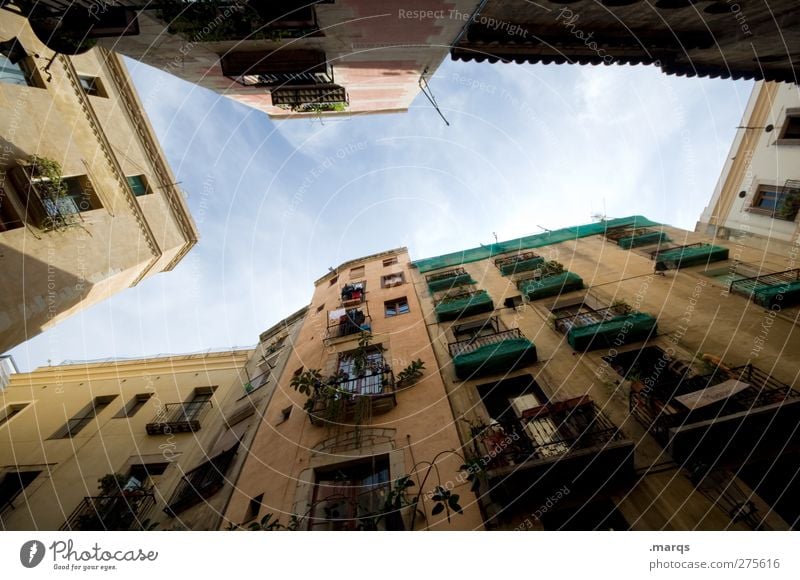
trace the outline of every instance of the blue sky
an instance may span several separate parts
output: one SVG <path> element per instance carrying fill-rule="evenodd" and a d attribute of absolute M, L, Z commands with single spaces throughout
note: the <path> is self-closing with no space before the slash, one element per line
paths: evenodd
<path fill-rule="evenodd" d="M 612 66 L 593 67 L 463 63 L 446 60 L 429 84 L 450 124 L 448 128 L 421 94 L 408 113 L 327 120 L 271 121 L 266 115 L 134 61 L 127 63 L 171 166 L 189 195 L 189 205 L 201 232 L 201 242 L 174 271 L 158 275 L 66 321 L 11 351 L 21 371 L 60 361 L 189 352 L 255 344 L 259 333 L 310 301 L 314 280 L 345 260 L 405 245 L 415 260 L 491 242 L 495 232 L 500 240 L 591 221 L 593 212 L 615 217 L 636 214 L 691 230 L 712 193 L 753 83 L 669 77 L 650 67 Z"/>

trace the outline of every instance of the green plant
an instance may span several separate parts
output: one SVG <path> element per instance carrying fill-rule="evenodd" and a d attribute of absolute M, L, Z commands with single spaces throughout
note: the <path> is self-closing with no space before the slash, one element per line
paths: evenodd
<path fill-rule="evenodd" d="M 403 388 L 414 385 L 423 375 L 423 372 L 425 368 L 425 365 L 421 358 L 413 361 L 406 367 L 397 374 L 396 384 L 397 388 Z"/>
<path fill-rule="evenodd" d="M 564 272 L 564 266 L 559 262 L 554 260 L 550 260 L 545 262 L 541 267 L 542 273 L 542 277 L 546 277 L 555 275 L 560 274 Z"/>
<path fill-rule="evenodd" d="M 632 309 L 628 302 L 623 299 L 615 299 L 612 303 L 611 308 L 618 312 L 627 313 L 631 312 Z"/>
<path fill-rule="evenodd" d="M 98 479 L 100 494 L 104 496 L 118 495 L 125 489 L 128 481 L 128 478 L 119 473 L 115 473 L 111 474 L 107 474 Z"/>
<path fill-rule="evenodd" d="M 782 197 L 775 211 L 777 217 L 788 220 L 793 220 L 800 209 L 800 190 L 788 190 Z"/>

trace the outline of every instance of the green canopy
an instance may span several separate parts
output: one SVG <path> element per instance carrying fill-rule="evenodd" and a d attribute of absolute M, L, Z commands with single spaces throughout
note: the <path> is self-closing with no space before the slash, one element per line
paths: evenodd
<path fill-rule="evenodd" d="M 580 276 L 571 272 L 563 272 L 563 273 L 539 279 L 534 279 L 523 281 L 519 287 L 520 291 L 523 295 L 527 295 L 529 299 L 534 300 L 567 292 L 583 288 L 583 282 Z"/>
<path fill-rule="evenodd" d="M 514 274 L 532 270 L 542 265 L 545 261 L 543 257 L 538 256 L 536 257 L 506 264 L 500 267 L 500 271 L 503 276 L 512 275 Z"/>
<path fill-rule="evenodd" d="M 439 303 L 435 308 L 437 319 L 440 322 L 456 319 L 460 317 L 464 317 L 483 312 L 488 312 L 494 309 L 493 301 L 486 291 L 481 290 L 479 292 L 455 299 Z"/>
<path fill-rule="evenodd" d="M 675 268 L 687 267 L 699 264 L 705 264 L 728 259 L 729 250 L 726 248 L 708 244 L 699 244 L 701 245 L 686 247 L 680 247 L 659 252 L 656 258 L 656 262 L 663 262 Z"/>
<path fill-rule="evenodd" d="M 474 284 L 476 283 L 469 274 L 464 273 L 445 278 L 432 281 L 428 283 L 428 287 L 431 292 L 436 292 L 448 290 L 455 287 L 468 284 Z"/>
<path fill-rule="evenodd" d="M 453 356 L 453 362 L 457 377 L 463 380 L 475 376 L 503 372 L 510 372 L 516 368 L 537 362 L 537 354 L 535 345 L 525 338 L 514 338 L 495 343 L 482 346 L 473 351 Z"/>
<path fill-rule="evenodd" d="M 638 312 L 634 312 L 617 316 L 609 320 L 581 327 L 573 327 L 567 334 L 568 343 L 577 351 L 584 351 L 607 347 L 618 346 L 647 338 L 651 333 L 655 333 L 657 326 L 657 320 L 651 315 Z"/>
<path fill-rule="evenodd" d="M 658 232 L 653 232 L 621 238 L 617 241 L 617 245 L 625 249 L 629 249 L 646 245 L 652 245 L 664 242 L 670 241 L 668 236 L 664 232 L 656 231 Z"/>

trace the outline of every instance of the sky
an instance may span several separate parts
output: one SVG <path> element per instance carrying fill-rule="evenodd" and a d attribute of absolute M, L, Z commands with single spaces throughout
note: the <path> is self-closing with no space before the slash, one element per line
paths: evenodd
<path fill-rule="evenodd" d="M 595 214 L 618 217 L 636 214 L 691 231 L 711 196 L 752 88 L 752 82 L 671 77 L 652 67 L 494 64 L 446 61 L 429 84 L 449 127 L 421 94 L 406 113 L 332 119 L 271 121 L 265 114 L 137 62 L 126 62 L 169 162 L 188 197 L 189 206 L 200 231 L 200 242 L 173 271 L 156 275 L 98 305 L 85 310 L 11 351 L 21 372 L 64 361 L 185 353 L 255 345 L 261 332 L 311 301 L 314 280 L 346 260 L 406 245 L 413 260 L 486 244 L 556 228 L 592 222 Z"/>

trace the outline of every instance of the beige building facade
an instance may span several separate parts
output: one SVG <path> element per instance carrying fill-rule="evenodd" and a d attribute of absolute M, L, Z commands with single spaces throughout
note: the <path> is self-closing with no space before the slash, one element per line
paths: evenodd
<path fill-rule="evenodd" d="M 0 522 L 4 530 L 59 530 L 217 529 L 232 487 L 229 477 L 245 454 L 240 450 L 249 428 L 254 431 L 260 389 L 252 388 L 245 369 L 254 352 L 247 350 L 42 367 L 30 373 L 16 373 L 0 396 Z M 110 475 L 103 486 L 99 480 Z"/>
<path fill-rule="evenodd" d="M 696 230 L 738 244 L 762 247 L 774 252 L 795 254 L 795 267 L 798 241 L 798 211 L 800 207 L 800 94 L 796 85 L 759 82 L 754 87 L 726 162 L 709 204 L 700 217 Z"/>
<path fill-rule="evenodd" d="M 452 414 L 410 275 L 408 252 L 402 248 L 346 262 L 317 281 L 307 316 L 254 441 L 225 516 L 230 525 L 246 527 L 275 521 L 284 526 L 305 530 L 372 529 L 482 529 L 482 520 L 478 505 L 469 501 L 469 483 L 461 477 L 460 467 L 464 462 Z M 291 383 L 308 375 L 308 371 L 317 371 L 317 386 L 300 393 Z M 414 380 L 402 374 L 416 360 L 425 366 Z M 439 497 L 447 497 L 448 507 L 435 508 Z M 397 490 L 399 481 L 409 481 L 414 485 Z M 436 496 L 438 486 L 444 491 L 442 496 Z M 416 510 L 409 506 L 417 497 Z"/>
<path fill-rule="evenodd" d="M 414 262 L 411 272 L 463 446 L 481 474 L 480 501 L 490 529 L 547 530 L 633 529 L 646 530 L 790 529 L 800 524 L 796 468 L 800 459 L 796 426 L 800 412 L 800 393 L 796 389 L 800 352 L 796 315 L 787 312 L 800 298 L 796 285 L 772 278 L 744 279 L 736 274 L 739 263 L 760 264 L 763 271 L 785 271 L 790 257 L 744 246 L 733 260 L 734 247 L 702 234 L 687 232 L 635 216 L 561 230 Z"/>
<path fill-rule="evenodd" d="M 199 235 L 176 179 L 168 165 L 120 57 L 98 48 L 74 57 L 59 56 L 45 47 L 31 30 L 26 20 L 5 10 L 0 13 L 0 66 L 0 135 L 4 141 L 0 158 L 0 265 L 4 274 L 0 286 L 0 352 L 6 351 L 82 309 L 136 284 L 148 276 L 173 269 L 196 243 Z"/>

